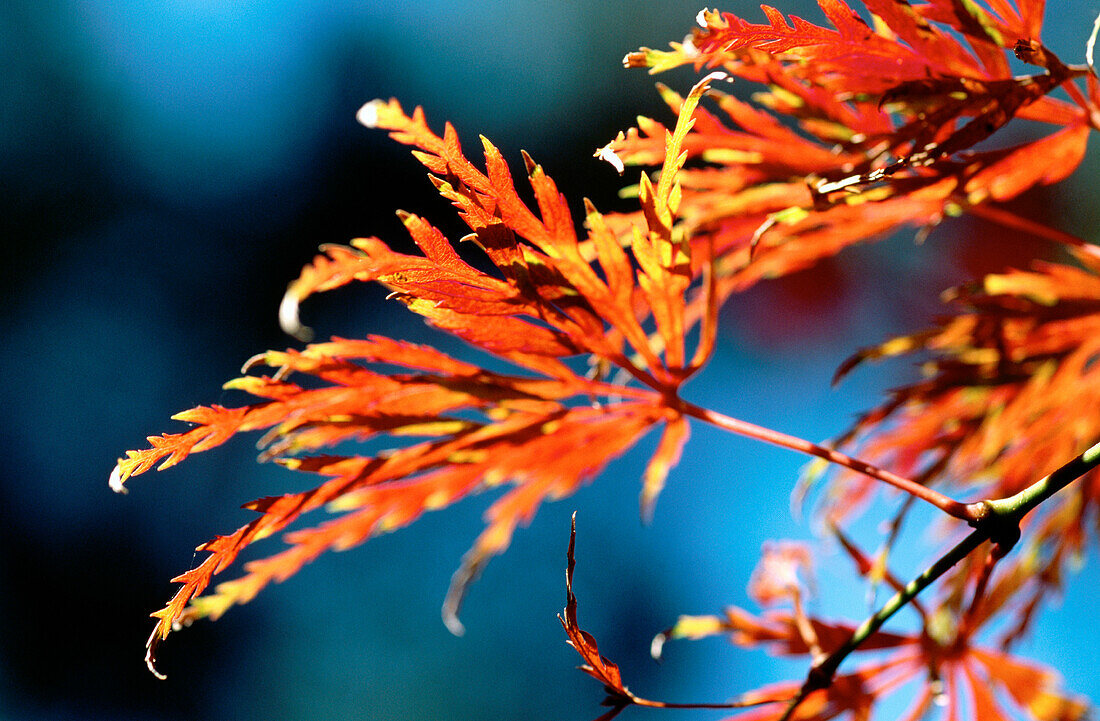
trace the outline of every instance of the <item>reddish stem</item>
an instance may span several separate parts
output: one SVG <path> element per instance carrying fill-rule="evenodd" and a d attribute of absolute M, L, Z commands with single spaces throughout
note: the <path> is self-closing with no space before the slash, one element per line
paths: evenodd
<path fill-rule="evenodd" d="M 888 484 L 929 503 L 952 517 L 969 522 L 976 520 L 970 507 L 939 492 L 908 479 L 830 448 L 796 437 L 734 418 L 681 400 L 679 408 L 684 414 L 741 435 L 824 459 Z"/>

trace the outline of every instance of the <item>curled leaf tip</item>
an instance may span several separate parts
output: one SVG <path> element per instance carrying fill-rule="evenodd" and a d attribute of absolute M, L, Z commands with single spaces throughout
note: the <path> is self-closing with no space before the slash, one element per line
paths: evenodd
<path fill-rule="evenodd" d="M 484 564 L 484 559 L 470 558 L 464 558 L 462 566 L 456 571 L 452 577 L 451 583 L 441 609 L 442 620 L 447 629 L 456 637 L 462 637 L 465 633 L 465 628 L 458 615 L 466 593 L 471 583 L 480 575 L 480 571 Z"/>
<path fill-rule="evenodd" d="M 304 342 L 312 339 L 312 330 L 301 324 L 299 314 L 299 296 L 292 286 L 284 295 L 280 303 L 278 314 L 279 323 L 282 330 L 289 335 Z"/>
<path fill-rule="evenodd" d="M 265 364 L 267 353 L 263 352 L 254 355 L 247 360 L 243 364 L 240 372 L 243 374 L 247 374 L 250 370 L 259 365 Z"/>
<path fill-rule="evenodd" d="M 594 157 L 607 162 L 613 166 L 619 175 L 623 175 L 625 168 L 623 161 L 611 147 L 615 141 L 614 141 L 600 148 L 594 153 Z M 621 139 L 624 135 L 620 132 L 619 136 L 616 140 Z"/>
<path fill-rule="evenodd" d="M 120 465 L 116 463 L 109 477 L 109 488 L 116 493 L 125 494 L 129 490 L 125 487 Z"/>
<path fill-rule="evenodd" d="M 1100 14 L 1098 14 L 1094 22 L 1091 33 L 1086 44 L 1086 59 L 1087 65 L 1094 76 L 1098 76 L 1094 60 L 1094 53 L 1098 32 L 1100 32 Z"/>
<path fill-rule="evenodd" d="M 386 103 L 379 99 L 374 99 L 364 104 L 358 111 L 356 115 L 356 120 L 362 125 L 368 128 L 376 128 L 378 123 L 378 108 Z"/>
<path fill-rule="evenodd" d="M 442 614 L 443 623 L 451 634 L 457 637 L 462 637 L 465 633 L 465 627 L 454 612 L 444 607 Z"/>
<path fill-rule="evenodd" d="M 650 654 L 653 659 L 657 661 L 661 661 L 663 652 L 663 648 L 668 638 L 667 632 L 661 632 L 654 636 L 651 642 L 650 649 Z"/>
<path fill-rule="evenodd" d="M 163 681 L 167 679 L 167 676 L 156 669 L 154 660 L 150 655 L 146 655 L 146 665 L 149 671 L 158 679 Z"/>
<path fill-rule="evenodd" d="M 159 639 L 160 629 L 158 625 L 154 630 L 147 642 L 146 647 L 145 662 L 148 669 L 156 678 L 163 681 L 167 679 L 167 675 L 158 671 L 155 666 L 155 649 L 156 643 Z"/>

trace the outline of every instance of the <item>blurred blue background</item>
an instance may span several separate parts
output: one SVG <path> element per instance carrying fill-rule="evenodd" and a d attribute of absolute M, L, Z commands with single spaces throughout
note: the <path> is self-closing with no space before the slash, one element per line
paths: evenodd
<path fill-rule="evenodd" d="M 254 463 L 255 449 L 243 439 L 165 473 L 134 478 L 130 496 L 109 493 L 106 478 L 117 457 L 150 434 L 181 429 L 168 416 L 192 405 L 243 400 L 217 389 L 255 352 L 295 344 L 278 331 L 275 312 L 286 285 L 322 244 L 368 234 L 405 242 L 394 208 L 426 214 L 454 238 L 464 233 L 407 149 L 355 124 L 354 111 L 370 98 L 397 96 L 407 108 L 422 103 L 434 128 L 453 120 L 468 149 L 483 132 L 516 164 L 522 147 L 544 166 L 578 208 L 584 195 L 606 210 L 630 208 L 615 195 L 622 180 L 590 154 L 641 113 L 666 118 L 649 76 L 619 66 L 624 52 L 683 38 L 700 7 L 685 2 L 509 3 L 420 2 L 11 2 L 0 7 L 0 137 L 5 305 L 0 352 L 3 468 L 0 483 L 0 719 L 505 719 L 586 719 L 599 715 L 600 688 L 580 673 L 555 616 L 562 606 L 569 514 L 578 509 L 577 579 L 581 619 L 637 692 L 654 699 L 716 701 L 803 670 L 717 641 L 671 646 L 661 666 L 648 659 L 648 640 L 682 613 L 713 613 L 727 603 L 748 604 L 743 590 L 764 539 L 811 534 L 789 514 L 788 497 L 801 457 L 698 427 L 648 527 L 637 521 L 638 477 L 655 439 L 649 439 L 576 497 L 546 506 L 473 588 L 465 608 L 466 637 L 451 637 L 438 619 L 441 599 L 489 499 L 474 499 L 347 553 L 330 554 L 215 624 L 201 623 L 165 643 L 160 664 L 169 681 L 155 681 L 141 662 L 150 619 L 174 590 L 168 579 L 192 565 L 194 545 L 246 522 L 245 500 L 302 487 L 293 473 Z M 926 321 L 937 310 L 935 292 L 975 273 L 1026 258 L 1031 243 L 961 223 L 937 231 L 919 248 L 907 236 L 848 253 L 814 272 L 755 290 L 727 308 L 720 353 L 687 395 L 738 417 L 818 441 L 838 433 L 885 388 L 908 377 L 906 366 L 862 371 L 835 391 L 828 386 L 833 369 L 850 351 Z M 1073 583 L 1064 607 L 1049 613 L 1028 651 L 1061 669 L 1071 687 L 1096 699 L 1094 565 Z M 433 339 L 421 323 L 371 289 L 352 288 L 308 301 L 302 316 L 323 335 L 381 333 L 422 341 Z M 1028 195 L 1028 214 L 1084 235 L 1099 220 L 1092 190 L 1081 180 L 1060 192 Z M 1068 61 L 1080 61 L 1090 13 L 1085 2 L 1066 2 L 1052 23 L 1051 44 Z M 824 590 L 851 578 L 835 552 L 818 580 Z M 683 91 L 693 80 L 686 70 L 659 79 Z M 783 6 L 817 20 L 820 14 L 800 3 Z M 678 712 L 677 717 L 719 718 L 720 712 Z M 754 18 L 755 7 L 739 3 L 727 8 Z M 1078 177 L 1096 177 L 1095 160 Z"/>

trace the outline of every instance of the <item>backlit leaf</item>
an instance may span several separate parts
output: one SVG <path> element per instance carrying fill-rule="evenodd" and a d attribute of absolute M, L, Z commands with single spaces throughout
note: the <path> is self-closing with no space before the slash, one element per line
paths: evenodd
<path fill-rule="evenodd" d="M 501 486 L 507 489 L 486 511 L 486 526 L 456 572 L 444 604 L 444 619 L 453 631 L 462 631 L 456 615 L 466 590 L 491 557 L 506 549 L 517 526 L 528 524 L 543 501 L 570 495 L 648 432 L 663 425 L 664 433 L 643 480 L 643 512 L 648 514 L 670 468 L 676 463 L 689 430 L 676 394 L 683 381 L 704 365 L 712 350 L 716 308 L 713 279 L 700 286 L 705 329 L 690 363 L 686 362 L 685 332 L 694 317 L 686 298 L 696 279 L 687 238 L 674 228 L 680 191 L 677 179 L 685 157 L 679 147 L 692 124 L 691 114 L 709 79 L 693 89 L 676 132 L 668 137 L 666 172 L 642 205 L 647 219 L 636 227 L 637 247 L 624 246 L 591 204 L 587 205 L 587 237 L 578 237 L 565 199 L 539 165 L 523 156 L 538 212 L 521 201 L 500 151 L 484 138 L 485 172 L 466 160 L 453 127 L 435 136 L 418 110 L 408 117 L 395 101 L 369 103 L 359 119 L 417 148 L 414 155 L 432 171 L 437 189 L 454 204 L 498 274 L 483 271 L 468 262 L 438 229 L 412 212 L 398 215 L 422 255 L 398 253 L 376 238 L 358 238 L 349 247 L 327 246 L 288 288 L 279 316 L 287 330 L 303 334 L 298 306 L 312 294 L 359 280 L 382 283 L 394 298 L 438 328 L 522 369 L 526 375 L 501 374 L 430 348 L 377 336 L 312 344 L 302 350 L 270 351 L 247 362 L 245 372 L 264 364 L 277 370 L 270 376 L 245 375 L 225 385 L 257 399 L 240 407 L 200 406 L 175 416 L 193 429 L 149 438 L 150 448 L 128 451 L 111 474 L 111 487 L 121 491 L 133 475 L 176 464 L 191 453 L 209 450 L 242 431 L 265 430 L 261 457 L 297 471 L 318 473 L 326 480 L 310 490 L 246 503 L 258 516 L 232 533 L 202 544 L 205 559 L 173 580 L 181 586 L 157 618 L 147 654 L 151 669 L 155 646 L 175 627 L 203 617 L 216 618 L 233 605 L 246 602 L 270 582 L 283 580 L 326 550 L 348 548 L 470 495 Z M 286 530 L 304 514 L 322 507 L 343 515 L 311 528 L 287 531 L 288 549 L 246 564 L 244 575 L 203 593 L 249 544 Z M 588 356 L 590 364 L 622 370 L 634 385 L 582 377 L 570 367 L 572 356 Z M 382 441 L 398 444 L 394 449 L 363 455 L 312 455 L 348 442 Z M 657 333 L 644 328 L 651 308 Z"/>

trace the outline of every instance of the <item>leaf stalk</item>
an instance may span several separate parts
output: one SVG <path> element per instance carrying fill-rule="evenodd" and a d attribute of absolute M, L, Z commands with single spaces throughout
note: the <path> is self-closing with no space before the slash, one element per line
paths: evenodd
<path fill-rule="evenodd" d="M 950 516 L 972 523 L 985 511 L 974 504 L 964 504 L 928 487 L 859 459 L 849 456 L 834 449 L 793 436 L 731 417 L 681 400 L 678 409 L 685 414 L 737 434 L 824 459 L 885 483 L 929 503 Z"/>

